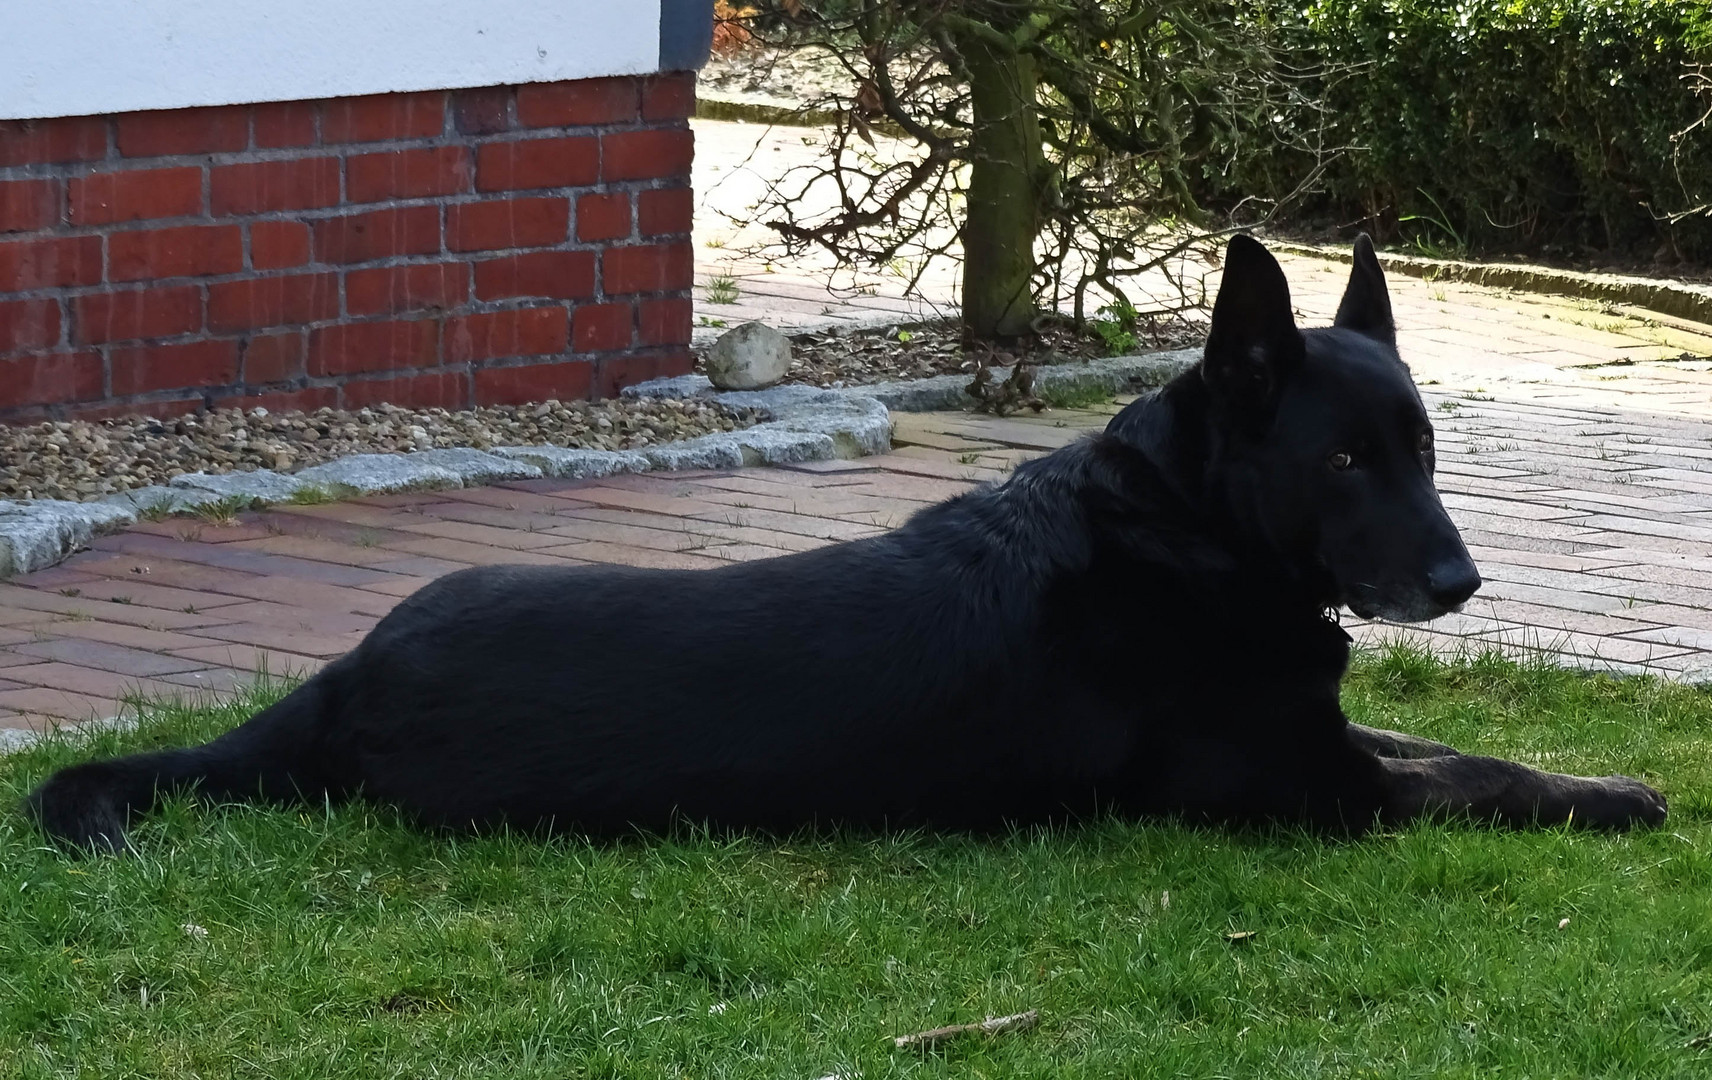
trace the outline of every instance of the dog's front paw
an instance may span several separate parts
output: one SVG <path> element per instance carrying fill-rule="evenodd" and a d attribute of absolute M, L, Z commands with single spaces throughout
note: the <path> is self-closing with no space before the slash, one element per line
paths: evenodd
<path fill-rule="evenodd" d="M 1664 796 L 1646 784 L 1626 776 L 1614 775 L 1590 780 L 1593 790 L 1587 797 L 1576 799 L 1573 819 L 1596 828 L 1626 829 L 1641 826 L 1657 826 L 1664 822 L 1668 814 L 1668 803 Z"/>

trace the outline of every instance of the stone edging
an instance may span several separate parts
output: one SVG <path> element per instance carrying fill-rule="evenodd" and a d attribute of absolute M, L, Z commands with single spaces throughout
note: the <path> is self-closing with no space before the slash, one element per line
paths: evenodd
<path fill-rule="evenodd" d="M 717 392 L 703 375 L 691 375 L 650 381 L 622 389 L 624 397 L 707 398 L 732 407 L 758 408 L 771 412 L 816 395 L 834 394 L 849 400 L 874 399 L 891 411 L 916 412 L 959 409 L 968 404 L 970 376 L 958 374 L 911 380 L 886 381 L 828 390 L 789 384 L 758 391 Z M 1037 367 L 1034 385 L 1036 390 L 1099 391 L 1115 394 L 1162 385 L 1199 359 L 1202 351 L 1198 348 L 1132 356 L 1116 357 Z M 991 369 L 995 382 L 1008 378 L 1011 368 L 995 367 Z"/>
<path fill-rule="evenodd" d="M 221 474 L 191 473 L 173 477 L 168 484 L 136 489 L 89 502 L 54 500 L 0 501 L 0 578 L 53 566 L 96 536 L 124 528 L 144 516 L 190 512 L 225 499 L 254 505 L 289 502 L 308 491 L 337 497 L 471 486 L 504 481 L 553 477 L 580 479 L 624 473 L 816 460 L 883 452 L 890 447 L 890 422 L 885 407 L 877 400 L 823 393 L 770 411 L 772 419 L 743 430 L 721 432 L 629 451 L 582 450 L 547 446 L 508 446 L 486 451 L 469 448 L 444 448 L 401 454 L 356 454 L 290 474 L 264 470 Z"/>
<path fill-rule="evenodd" d="M 731 406 L 763 409 L 772 419 L 743 430 L 715 433 L 630 451 L 569 449 L 551 446 L 508 446 L 486 450 L 447 448 L 400 454 L 356 454 L 287 475 L 269 470 L 220 474 L 192 473 L 175 476 L 166 484 L 131 490 L 89 502 L 54 500 L 0 501 L 0 579 L 53 566 L 100 535 L 120 530 L 145 516 L 191 512 L 228 499 L 255 505 L 289 502 L 307 491 L 342 497 L 413 490 L 454 488 L 541 477 L 580 479 L 627 473 L 745 466 L 857 457 L 888 452 L 891 442 L 889 410 L 912 411 L 957 408 L 966 402 L 967 375 L 829 389 L 786 385 L 762 391 L 719 393 L 700 375 L 642 383 L 622 391 L 628 397 L 705 397 Z M 1113 358 L 1039 369 L 1036 387 L 1117 392 L 1161 384 L 1198 358 L 1198 349 L 1142 356 Z"/>
<path fill-rule="evenodd" d="M 827 127 L 837 122 L 839 116 L 831 110 L 794 107 L 737 98 L 710 96 L 698 92 L 694 115 L 698 119 L 795 127 Z"/>
<path fill-rule="evenodd" d="M 1702 324 L 1712 324 L 1712 286 L 1629 275 L 1597 274 L 1563 270 L 1528 264 L 1482 263 L 1381 252 L 1379 259 L 1387 271 L 1431 281 L 1450 281 L 1622 304 Z M 1267 240 L 1273 251 L 1346 263 L 1352 261 L 1349 249 Z"/>

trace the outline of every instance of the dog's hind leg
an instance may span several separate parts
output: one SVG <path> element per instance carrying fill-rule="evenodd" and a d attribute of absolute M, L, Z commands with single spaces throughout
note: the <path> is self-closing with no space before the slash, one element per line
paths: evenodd
<path fill-rule="evenodd" d="M 1387 792 L 1383 817 L 1395 824 L 1423 817 L 1442 818 L 1467 817 L 1521 827 L 1571 823 L 1596 828 L 1620 829 L 1663 823 L 1668 810 L 1664 796 L 1636 780 L 1622 776 L 1592 778 L 1542 772 L 1513 762 L 1485 757 L 1455 754 L 1422 758 L 1378 758 Z"/>
<path fill-rule="evenodd" d="M 1404 733 L 1349 723 L 1347 729 L 1349 740 L 1357 747 L 1378 757 L 1398 759 L 1416 759 L 1458 755 L 1458 751 L 1448 745 Z"/>

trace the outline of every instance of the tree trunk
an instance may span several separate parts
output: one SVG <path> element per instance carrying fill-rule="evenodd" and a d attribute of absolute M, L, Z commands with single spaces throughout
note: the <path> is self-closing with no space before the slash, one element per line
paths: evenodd
<path fill-rule="evenodd" d="M 1037 106 L 1038 73 L 1035 59 L 970 34 L 958 41 L 970 78 L 973 106 L 972 159 L 963 234 L 962 316 L 965 336 L 974 339 L 1014 338 L 1029 333 L 1034 313 L 1030 280 L 1035 267 L 1035 242 L 1040 230 L 1040 187 L 1047 172 Z"/>

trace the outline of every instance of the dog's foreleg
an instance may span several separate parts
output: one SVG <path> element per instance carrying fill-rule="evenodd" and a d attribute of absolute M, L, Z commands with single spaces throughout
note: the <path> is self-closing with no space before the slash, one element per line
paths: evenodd
<path fill-rule="evenodd" d="M 1591 778 L 1541 772 L 1516 763 L 1493 758 L 1457 754 L 1422 758 L 1378 758 L 1387 787 L 1384 817 L 1394 824 L 1420 818 L 1470 817 L 1519 827 L 1571 823 L 1597 828 L 1624 829 L 1638 825 L 1657 825 L 1665 819 L 1668 807 L 1663 796 L 1646 785 L 1625 776 Z"/>
<path fill-rule="evenodd" d="M 1382 758 L 1415 759 L 1457 755 L 1458 751 L 1447 745 L 1404 733 L 1350 723 L 1347 730 L 1350 741 L 1359 748 Z"/>

